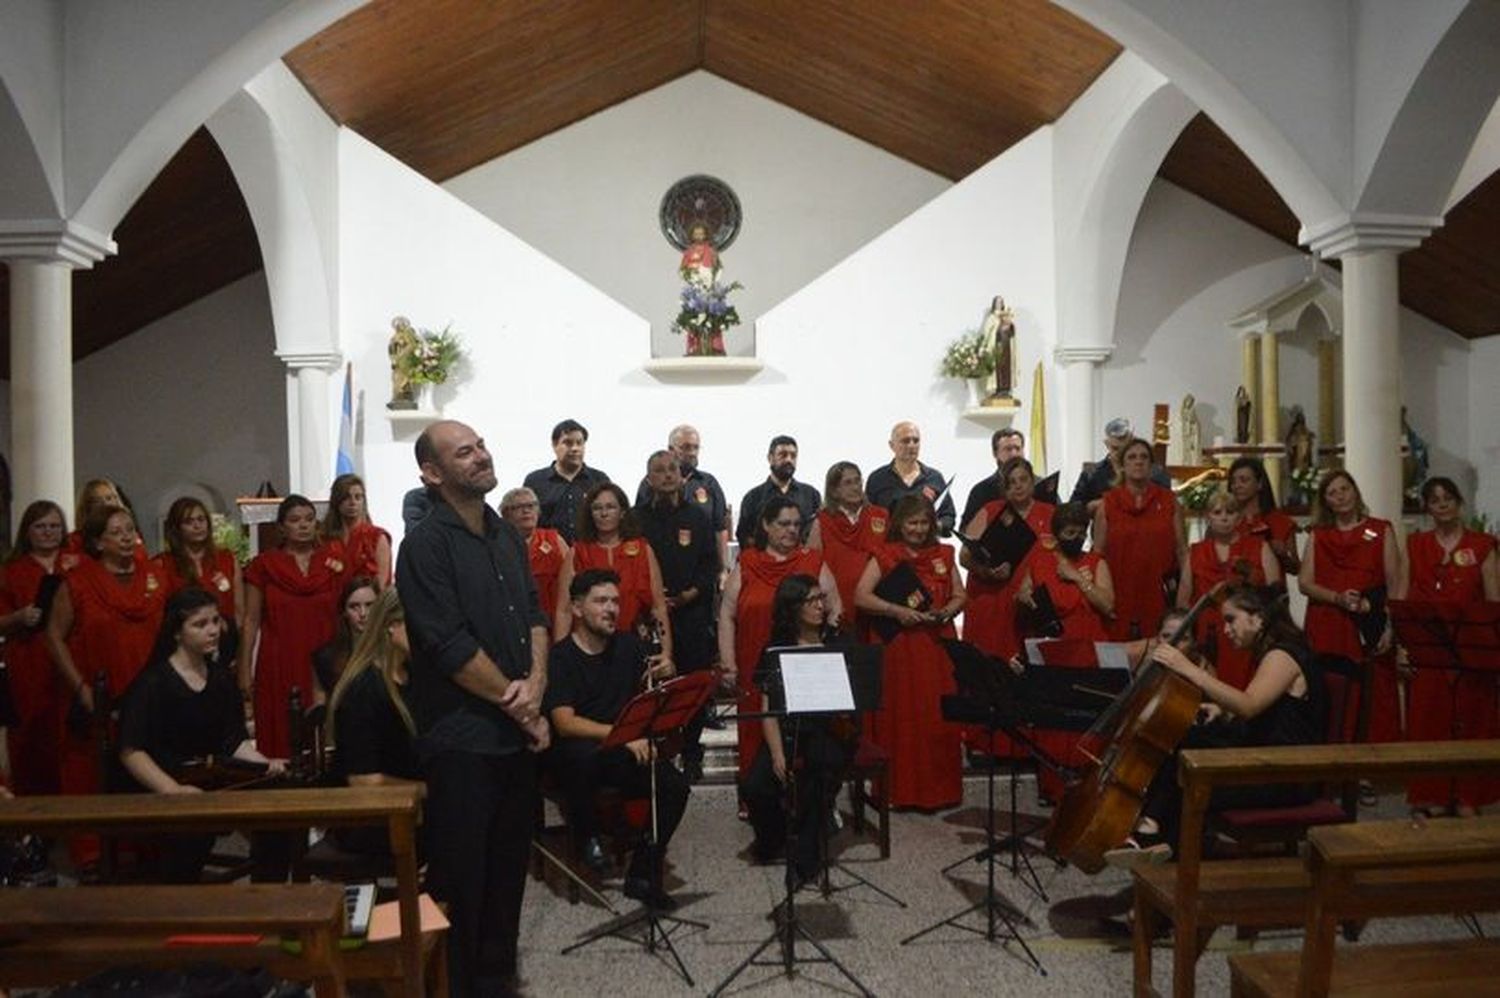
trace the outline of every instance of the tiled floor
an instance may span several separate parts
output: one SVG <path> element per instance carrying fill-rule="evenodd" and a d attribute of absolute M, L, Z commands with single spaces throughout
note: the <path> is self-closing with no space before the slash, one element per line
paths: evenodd
<path fill-rule="evenodd" d="M 893 856 L 882 863 L 872 843 L 852 844 L 848 831 L 835 841 L 847 866 L 908 902 L 904 910 L 865 887 L 836 894 L 830 902 L 808 891 L 798 895 L 803 922 L 866 987 L 880 995 L 957 994 L 1063 996 L 1128 995 L 1132 969 L 1123 922 L 1128 875 L 1112 869 L 1092 878 L 1038 859 L 1035 865 L 1050 905 L 1002 870 L 997 883 L 1003 898 L 1015 908 L 1020 932 L 1047 972 L 1041 976 L 1013 944 L 992 944 L 979 935 L 947 927 L 905 947 L 900 939 L 967 906 L 982 895 L 985 870 L 979 863 L 964 864 L 945 877 L 939 869 L 974 849 L 982 838 L 984 782 L 970 778 L 965 806 L 942 815 L 900 814 L 893 816 Z M 569 905 L 560 878 L 528 885 L 521 944 L 526 993 L 537 996 L 709 993 L 773 928 L 767 914 L 782 896 L 782 868 L 750 866 L 743 854 L 751 834 L 736 818 L 732 787 L 697 787 L 670 853 L 669 886 L 682 903 L 680 915 L 708 923 L 707 930 L 680 930 L 673 940 L 695 983 L 690 989 L 658 954 L 653 955 L 619 940 L 607 940 L 565 957 L 559 951 L 586 930 L 607 920 L 609 913 L 588 904 Z M 755 967 L 739 977 L 725 994 L 775 995 L 859 993 L 831 967 L 812 965 L 789 978 L 777 967 Z M 1365 931 L 1365 941 L 1463 936 L 1465 930 L 1452 918 L 1431 918 L 1375 922 Z M 1220 996 L 1228 993 L 1225 953 L 1240 945 L 1226 929 L 1217 936 L 1199 966 L 1199 994 Z M 1170 955 L 1159 951 L 1157 986 L 1168 985 Z M 1371 816 L 1401 814 L 1401 801 L 1392 795 Z M 1297 946 L 1297 935 L 1284 933 L 1257 946 Z M 1485 918 L 1486 933 L 1500 933 L 1500 917 Z M 1023 783 L 1022 803 L 1035 801 L 1029 781 Z M 609 893 L 622 911 L 634 910 L 616 892 Z"/>

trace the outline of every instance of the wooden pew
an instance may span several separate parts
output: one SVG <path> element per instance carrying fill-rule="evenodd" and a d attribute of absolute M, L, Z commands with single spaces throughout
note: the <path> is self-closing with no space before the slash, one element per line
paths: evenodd
<path fill-rule="evenodd" d="M 56 836 L 85 832 L 105 834 L 178 833 L 210 833 L 232 828 L 246 831 L 281 830 L 386 825 L 393 851 L 402 934 L 391 961 L 392 948 L 377 944 L 348 953 L 345 963 L 349 978 L 399 976 L 407 998 L 423 998 L 424 947 L 440 947 L 441 939 L 431 934 L 425 939 L 420 930 L 416 829 L 423 789 L 420 785 L 403 785 L 280 790 L 218 791 L 184 795 L 132 794 L 31 797 L 0 801 L 0 832 L 32 832 Z"/>
<path fill-rule="evenodd" d="M 116 966 L 174 967 L 206 961 L 241 967 L 276 966 L 279 977 L 312 982 L 320 995 L 345 995 L 345 976 L 337 945 L 344 923 L 344 890 L 337 884 L 238 884 L 232 885 L 95 887 L 47 889 L 7 888 L 0 891 L 0 986 L 54 987 Z M 231 934 L 262 937 L 258 944 L 170 945 L 172 936 L 222 936 Z M 295 936 L 301 944 L 301 954 L 286 954 L 280 945 L 282 935 Z"/>
<path fill-rule="evenodd" d="M 1299 858 L 1202 860 L 1202 840 L 1208 801 L 1215 786 L 1338 783 L 1361 779 L 1395 782 L 1433 773 L 1464 775 L 1500 771 L 1500 740 L 1381 744 L 1350 744 L 1253 748 L 1184 750 L 1180 755 L 1178 776 L 1183 789 L 1181 830 L 1177 862 L 1134 870 L 1135 886 L 1133 952 L 1135 995 L 1152 995 L 1152 940 L 1161 917 L 1173 921 L 1173 996 L 1188 998 L 1195 993 L 1195 964 L 1214 929 L 1222 925 L 1265 927 L 1301 924 L 1311 879 Z M 1389 876 L 1391 892 L 1420 892 L 1423 885 L 1398 871 Z M 1493 886 L 1474 881 L 1455 890 L 1488 890 Z"/>
<path fill-rule="evenodd" d="M 1406 995 L 1420 988 L 1475 995 L 1487 977 L 1489 993 L 1500 993 L 1500 942 L 1482 939 L 1360 948 L 1335 956 L 1335 928 L 1341 920 L 1406 915 L 1500 910 L 1500 816 L 1474 819 L 1404 820 L 1366 823 L 1316 829 L 1310 834 L 1308 860 L 1313 892 L 1308 903 L 1302 952 L 1240 953 L 1229 958 L 1235 993 L 1250 996 L 1300 995 L 1321 998 L 1332 991 Z M 1426 889 L 1390 892 L 1378 874 L 1387 871 L 1407 871 Z M 1488 895 L 1453 889 L 1454 881 L 1490 883 Z"/>

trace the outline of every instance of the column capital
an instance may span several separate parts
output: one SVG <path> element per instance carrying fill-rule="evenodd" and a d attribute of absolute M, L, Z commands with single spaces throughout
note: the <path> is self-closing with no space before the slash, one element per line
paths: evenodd
<path fill-rule="evenodd" d="M 1443 217 L 1356 212 L 1349 215 L 1325 220 L 1316 224 L 1302 226 L 1298 240 L 1322 258 L 1339 257 L 1349 253 L 1379 250 L 1406 250 L 1420 245 L 1432 231 L 1443 225 Z"/>
<path fill-rule="evenodd" d="M 117 247 L 111 236 L 70 220 L 35 219 L 0 221 L 0 259 L 66 263 L 73 267 L 86 269 L 117 252 Z"/>
<path fill-rule="evenodd" d="M 327 371 L 336 371 L 343 361 L 342 355 L 337 351 L 317 350 L 278 350 L 275 355 L 293 371 L 305 369 L 321 369 Z"/>
<path fill-rule="evenodd" d="M 1054 348 L 1054 357 L 1057 362 L 1063 364 L 1070 364 L 1084 362 L 1100 364 L 1108 360 L 1113 352 L 1113 345 L 1060 345 Z"/>

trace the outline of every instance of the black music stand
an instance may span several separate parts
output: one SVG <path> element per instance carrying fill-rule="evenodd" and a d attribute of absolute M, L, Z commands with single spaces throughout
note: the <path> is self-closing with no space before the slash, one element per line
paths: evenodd
<path fill-rule="evenodd" d="M 670 955 L 678 972 L 691 988 L 694 982 L 670 938 L 671 930 L 663 925 L 707 929 L 706 923 L 665 914 L 655 906 L 652 899 L 661 893 L 662 855 L 657 847 L 658 837 L 656 766 L 661 756 L 661 745 L 665 738 L 690 723 L 711 695 L 715 679 L 713 673 L 704 671 L 677 677 L 636 696 L 622 710 L 609 734 L 600 744 L 599 749 L 613 748 L 644 737 L 651 742 L 650 783 L 651 819 L 647 844 L 651 856 L 650 873 L 651 891 L 639 910 L 621 919 L 614 919 L 592 930 L 560 952 L 565 955 L 605 938 L 617 938 L 640 945 L 646 952 L 655 954 L 659 946 Z M 629 931 L 643 925 L 644 932 L 637 936 Z"/>
<path fill-rule="evenodd" d="M 953 665 L 961 696 L 943 698 L 943 717 L 957 716 L 961 720 L 972 719 L 976 705 L 981 712 L 992 743 L 995 731 L 1003 730 L 1038 755 L 1039 762 L 1046 754 L 1028 738 L 1016 731 L 1014 676 L 1004 671 L 1008 667 L 960 640 L 944 642 Z M 903 946 L 947 926 L 984 936 L 990 943 L 1005 938 L 1015 941 L 1042 977 L 1048 973 L 1022 936 L 1011 914 L 1015 909 L 1002 902 L 995 880 L 996 857 L 1003 848 L 996 836 L 995 767 L 987 768 L 986 845 L 982 851 L 943 868 L 943 874 L 965 861 L 985 859 L 987 876 L 985 893 L 977 902 L 901 940 Z M 1016 824 L 1016 761 L 1011 759 L 1011 842 L 1013 873 L 1023 860 L 1041 898 L 1047 899 L 1029 861 L 1020 850 Z M 981 910 L 985 916 L 985 928 L 977 928 L 963 920 Z M 1004 925 L 1004 938 L 997 928 Z"/>
<path fill-rule="evenodd" d="M 1396 641 L 1406 649 L 1409 665 L 1419 669 L 1440 670 L 1452 673 L 1491 672 L 1500 680 L 1500 604 L 1483 602 L 1471 604 L 1435 601 L 1393 600 L 1387 606 Z M 1456 740 L 1461 734 L 1457 727 L 1460 685 L 1454 681 L 1450 685 L 1450 733 Z M 1449 780 L 1449 808 L 1456 804 L 1456 782 Z"/>
<path fill-rule="evenodd" d="M 796 766 L 789 764 L 784 789 L 787 830 L 785 853 L 785 896 L 772 911 L 773 930 L 709 995 L 714 998 L 751 966 L 780 966 L 787 977 L 795 975 L 798 964 L 830 964 L 863 995 L 872 998 L 874 994 L 800 923 L 794 898 L 799 885 L 794 866 L 798 834 Z M 753 716 L 778 718 L 790 723 L 795 761 L 804 718 L 830 717 L 832 712 L 788 709 L 784 690 L 782 660 L 801 654 L 831 654 L 842 655 L 856 712 L 878 709 L 881 696 L 882 647 L 861 645 L 855 646 L 803 646 L 767 649 L 767 659 L 757 671 L 757 681 L 764 689 L 770 709 Z M 819 827 L 826 826 L 825 799 L 821 793 L 812 805 L 818 810 Z M 780 943 L 781 959 L 760 960 L 762 953 Z M 796 945 L 799 938 L 816 950 L 817 955 L 798 955 Z M 853 873 L 849 873 L 860 882 L 886 894 Z M 826 886 L 826 866 L 823 878 Z"/>

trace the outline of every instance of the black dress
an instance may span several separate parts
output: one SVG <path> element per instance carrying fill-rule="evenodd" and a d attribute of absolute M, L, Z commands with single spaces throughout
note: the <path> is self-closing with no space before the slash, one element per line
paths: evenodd
<path fill-rule="evenodd" d="M 414 781 L 421 778 L 412 733 L 395 705 L 379 672 L 373 667 L 362 671 L 345 689 L 334 712 L 332 729 L 335 740 L 332 769 L 339 783 L 345 784 L 351 775 L 381 774 Z M 331 830 L 334 840 L 342 850 L 371 856 L 390 855 L 389 833 L 383 828 L 359 827 Z M 397 686 L 399 695 L 406 704 L 406 685 Z"/>

